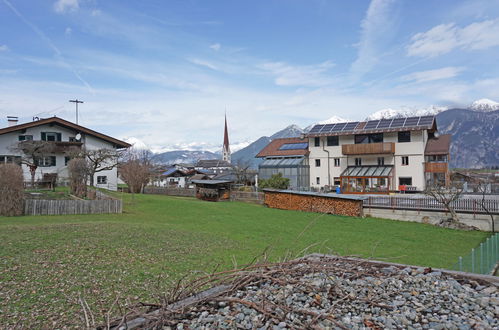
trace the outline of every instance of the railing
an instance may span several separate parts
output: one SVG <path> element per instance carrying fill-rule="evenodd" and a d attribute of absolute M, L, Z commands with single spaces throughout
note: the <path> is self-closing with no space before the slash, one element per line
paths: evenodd
<path fill-rule="evenodd" d="M 396 209 L 428 210 L 443 211 L 447 211 L 444 205 L 433 198 L 429 197 L 410 197 L 388 196 L 369 196 L 364 202 L 364 207 Z M 451 205 L 456 212 L 465 212 L 486 214 L 489 212 L 492 214 L 499 214 L 499 199 L 487 199 L 483 201 L 483 207 L 481 199 L 467 198 L 462 198 L 453 202 Z"/>
<path fill-rule="evenodd" d="M 346 144 L 342 145 L 342 153 L 346 155 L 350 155 L 373 154 L 395 154 L 395 144 L 392 142 L 383 142 L 385 143 L 380 143 L 358 144 Z"/>
<path fill-rule="evenodd" d="M 231 193 L 230 200 L 233 201 L 238 201 L 262 204 L 264 203 L 264 193 L 262 192 L 252 192 L 236 191 L 232 191 Z"/>
<path fill-rule="evenodd" d="M 429 162 L 425 162 L 425 172 L 432 173 L 446 173 L 448 170 L 448 163 Z"/>
<path fill-rule="evenodd" d="M 24 205 L 24 215 L 58 215 L 81 214 L 93 214 L 116 213 L 122 213 L 123 207 L 122 200 L 113 199 L 97 200 L 25 200 Z"/>
<path fill-rule="evenodd" d="M 144 189 L 144 193 L 147 194 L 160 194 L 172 196 L 194 197 L 196 196 L 196 192 L 194 188 L 178 188 L 156 187 L 145 187 Z"/>
<path fill-rule="evenodd" d="M 458 262 L 451 268 L 454 270 L 483 274 L 495 275 L 493 273 L 499 261 L 499 233 L 497 233 L 490 237 L 476 248 L 472 250 L 470 254 L 464 257 L 459 257 Z"/>

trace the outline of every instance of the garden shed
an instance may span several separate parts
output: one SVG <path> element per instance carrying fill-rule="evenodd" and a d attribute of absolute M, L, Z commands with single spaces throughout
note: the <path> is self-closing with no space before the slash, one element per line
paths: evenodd
<path fill-rule="evenodd" d="M 233 181 L 225 180 L 192 180 L 191 182 L 196 185 L 196 197 L 203 200 L 210 201 L 230 200 L 230 187 Z"/>

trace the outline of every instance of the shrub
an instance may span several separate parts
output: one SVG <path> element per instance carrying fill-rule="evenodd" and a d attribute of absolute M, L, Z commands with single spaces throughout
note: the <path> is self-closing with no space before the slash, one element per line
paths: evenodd
<path fill-rule="evenodd" d="M 69 161 L 68 166 L 68 170 L 70 185 L 70 190 L 73 195 L 83 198 L 87 196 L 87 182 L 91 174 L 91 170 L 90 165 L 85 159 L 81 158 L 76 158 Z"/>
<path fill-rule="evenodd" d="M 278 173 L 273 175 L 268 179 L 261 179 L 259 183 L 260 188 L 286 189 L 289 187 L 290 178 L 283 178 L 282 173 Z"/>
<path fill-rule="evenodd" d="M 0 164 L 0 215 L 7 216 L 17 216 L 23 214 L 24 198 L 24 187 L 23 185 L 24 179 L 22 170 L 20 166 L 15 164 Z"/>

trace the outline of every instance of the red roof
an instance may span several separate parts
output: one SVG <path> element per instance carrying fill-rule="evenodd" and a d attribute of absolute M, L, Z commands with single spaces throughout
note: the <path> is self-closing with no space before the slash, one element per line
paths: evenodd
<path fill-rule="evenodd" d="M 428 140 L 425 150 L 425 155 L 438 155 L 449 154 L 449 152 L 452 134 L 445 134 L 445 135 L 441 135 L 438 137 L 432 138 Z"/>
<path fill-rule="evenodd" d="M 303 149 L 294 149 L 278 150 L 285 144 L 304 143 L 308 143 L 308 139 L 296 138 L 282 138 L 278 139 L 273 140 L 254 157 L 260 158 L 272 156 L 304 156 L 308 155 L 309 151 L 308 152 L 308 147 Z"/>

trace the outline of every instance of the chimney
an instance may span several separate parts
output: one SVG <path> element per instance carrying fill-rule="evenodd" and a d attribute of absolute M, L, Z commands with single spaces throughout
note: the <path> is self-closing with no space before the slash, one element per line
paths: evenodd
<path fill-rule="evenodd" d="M 7 116 L 8 125 L 9 127 L 17 125 L 18 121 L 18 117 L 16 116 Z"/>

